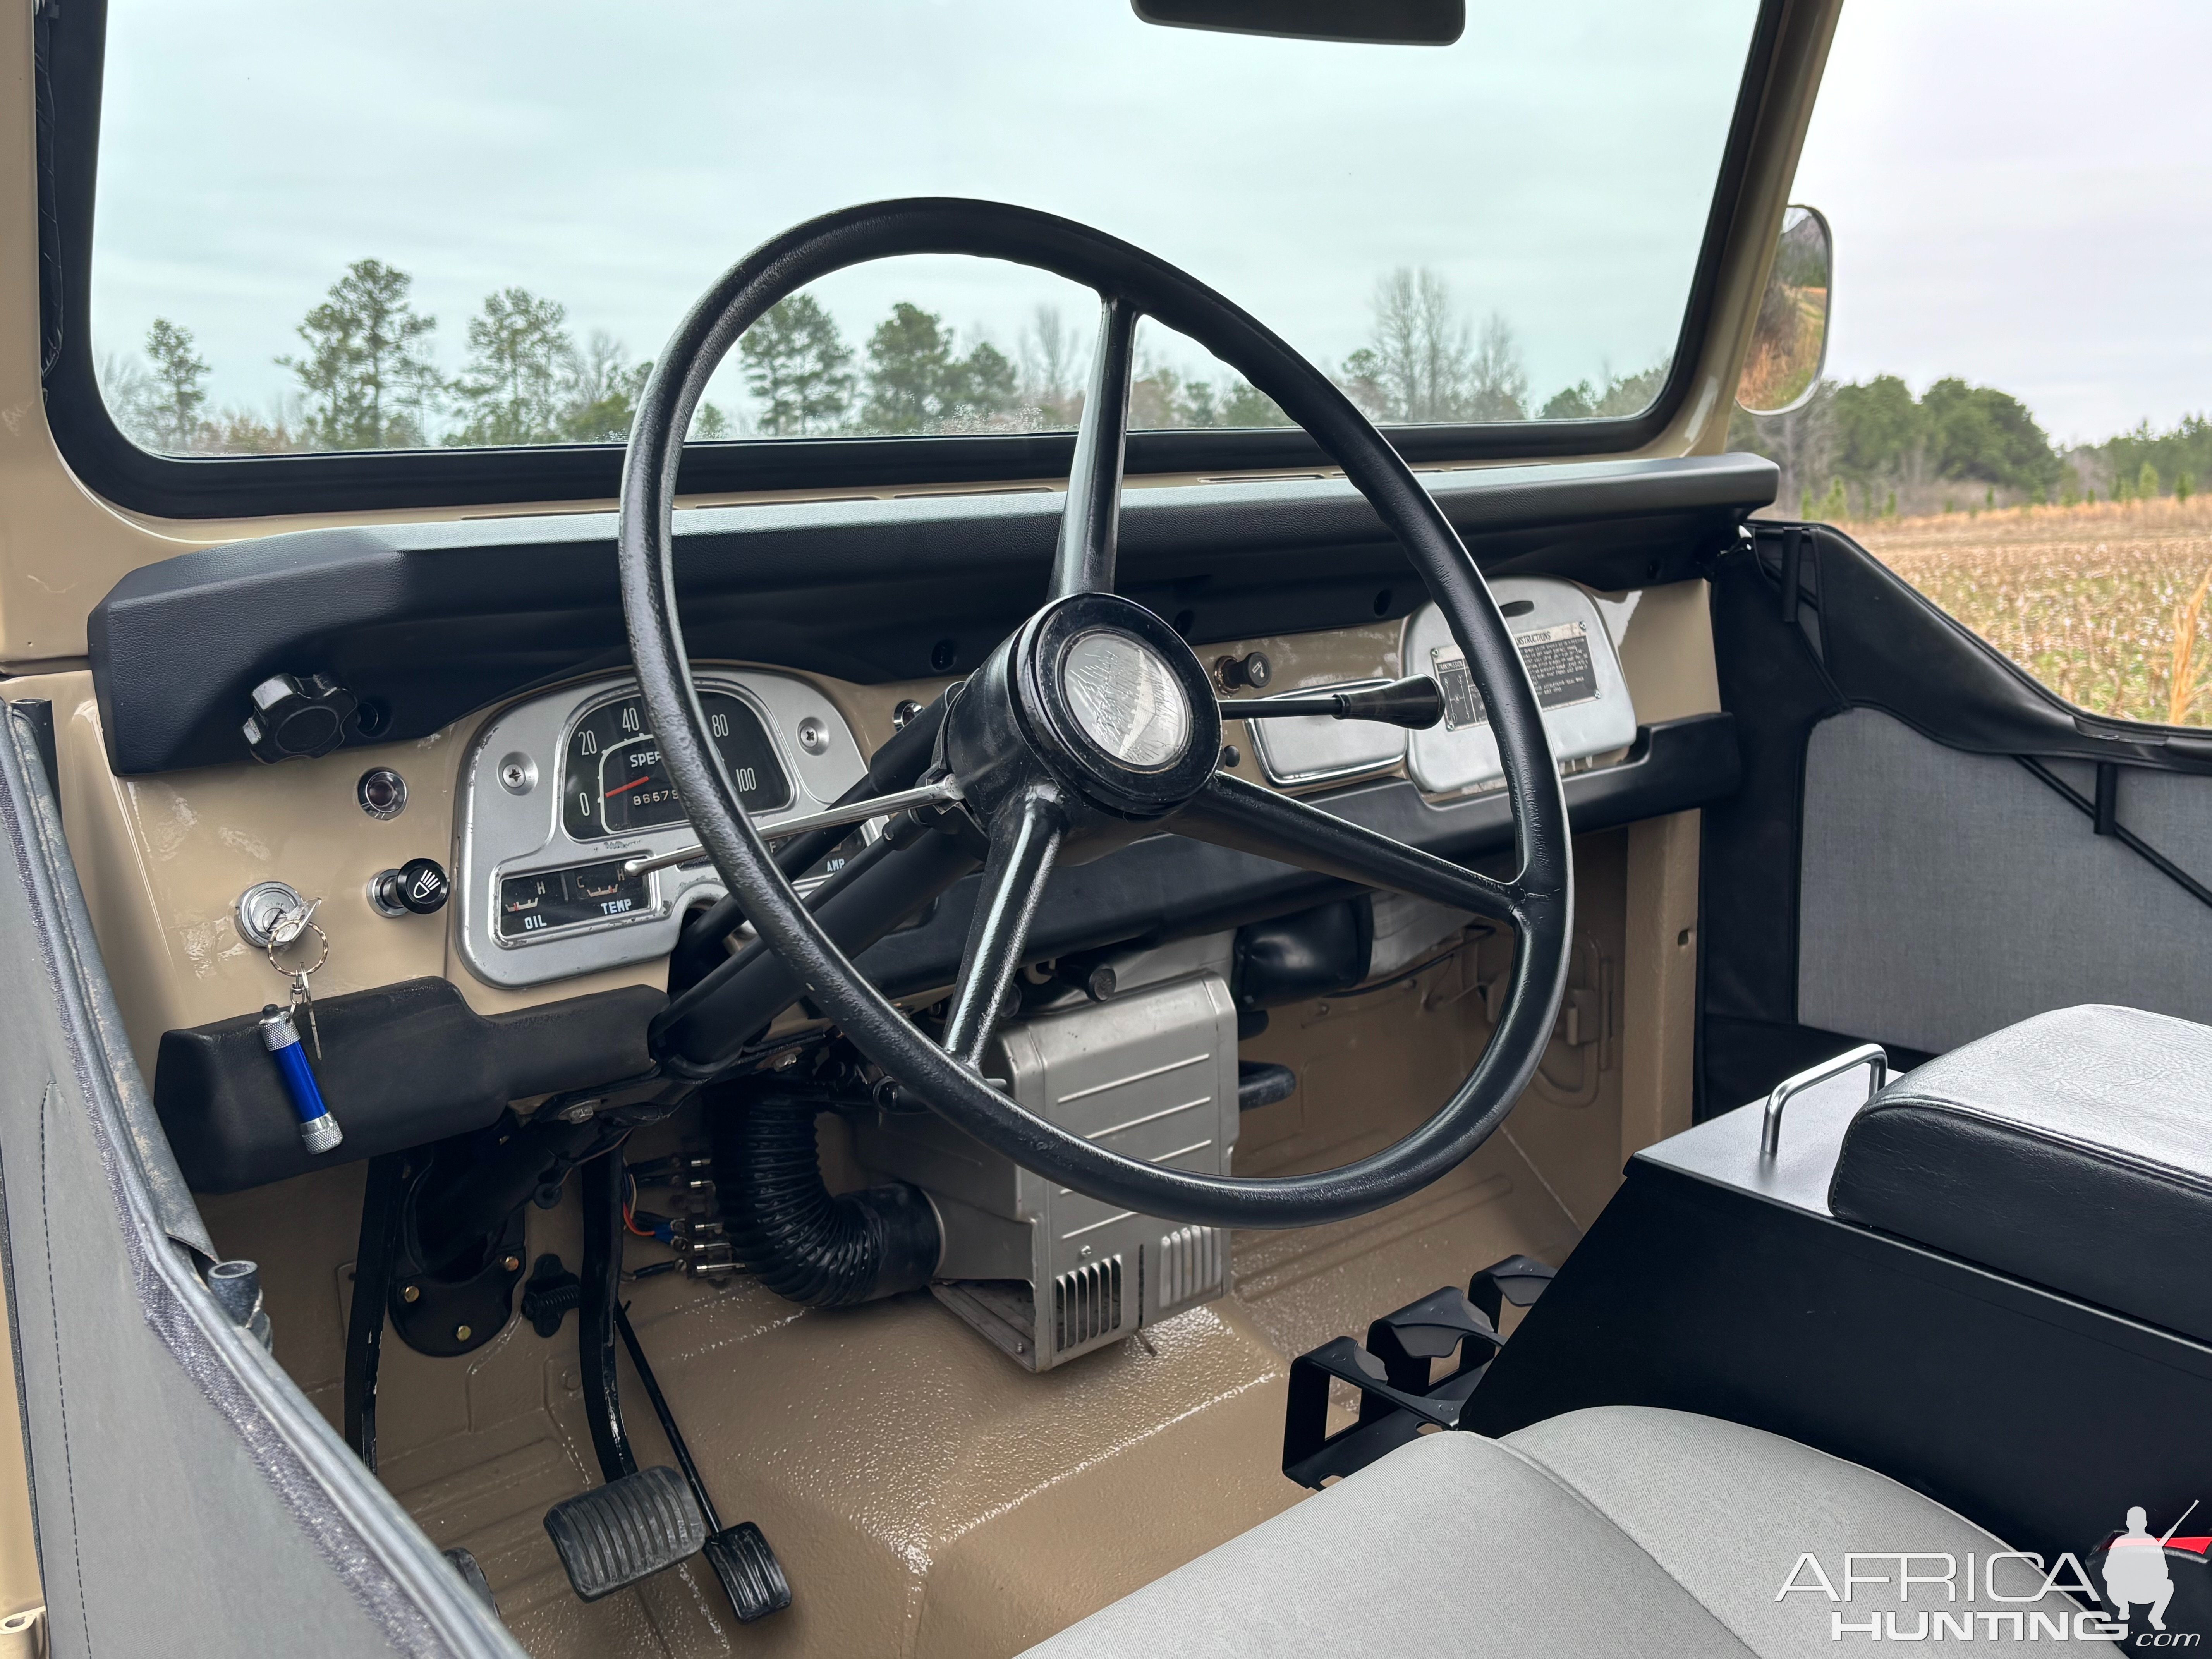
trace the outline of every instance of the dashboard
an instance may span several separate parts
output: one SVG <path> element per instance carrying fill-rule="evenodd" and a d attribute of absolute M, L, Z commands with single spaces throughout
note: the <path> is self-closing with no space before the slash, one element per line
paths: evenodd
<path fill-rule="evenodd" d="M 607 678 L 530 700 L 496 714 L 480 730 L 464 762 L 458 830 L 457 948 L 469 971 L 492 986 L 521 987 L 664 957 L 672 949 L 688 909 L 722 896 L 723 885 L 705 855 L 665 868 L 630 875 L 624 865 L 679 850 L 695 841 L 634 681 Z M 742 802 L 762 829 L 828 806 L 865 775 L 865 759 L 847 722 L 823 691 L 801 678 L 767 672 L 712 668 L 699 673 L 700 702 L 715 745 Z M 802 892 L 832 872 L 877 830 L 866 825 L 798 881 Z"/>
<path fill-rule="evenodd" d="M 65 823 L 131 1046 L 150 1073 L 164 1039 L 250 1019 L 284 984 L 237 924 L 241 895 L 280 882 L 313 902 L 331 949 L 313 987 L 331 1036 L 344 1000 L 428 986 L 489 1022 L 560 1006 L 575 1022 L 603 1000 L 659 994 L 684 917 L 720 890 L 705 863 L 625 875 L 621 868 L 692 842 L 634 692 L 611 565 L 612 515 L 546 514 L 513 519 L 315 528 L 181 553 L 125 575 L 88 617 L 88 664 L 15 681 L 10 694 L 51 703 Z M 732 778 L 765 828 L 836 800 L 893 730 L 898 710 L 966 673 L 1032 609 L 1058 531 L 1056 496 L 981 492 L 971 496 L 694 507 L 676 515 L 688 639 Z M 1425 594 L 1363 501 L 1339 480 L 1136 489 L 1122 505 L 1121 587 L 1195 643 L 1205 665 L 1258 652 L 1273 660 L 1270 684 L 1225 688 L 1230 770 L 1250 782 L 1329 796 L 1328 811 L 1443 856 L 1481 860 L 1510 853 L 1511 834 L 1479 702 L 1462 696 L 1444 726 L 1418 734 L 1353 722 L 1235 718 L 1242 698 L 1453 669 Z M 1685 809 L 1733 787 L 1737 760 L 1712 678 L 1701 561 L 1774 486 L 1771 463 L 1730 457 L 1469 470 L 1427 479 L 1524 638 L 1580 831 Z M 1056 872 L 1033 940 L 1044 956 L 1237 924 L 1328 898 L 1327 879 L 1168 836 Z M 274 673 L 340 688 L 359 709 L 335 751 L 261 765 L 240 736 L 251 693 Z M 945 983 L 955 970 L 973 903 L 973 879 L 866 951 L 866 971 L 902 996 Z M 397 914 L 373 901 L 380 879 L 432 860 L 453 874 L 453 896 L 438 915 Z M 404 779 L 404 810 L 374 811 L 362 789 L 371 771 Z"/>
<path fill-rule="evenodd" d="M 689 911 L 722 896 L 723 884 L 706 856 L 633 873 L 626 866 L 680 851 L 696 841 L 634 681 L 606 677 L 535 696 L 493 714 L 465 751 L 457 801 L 455 951 L 469 973 L 488 986 L 516 989 L 654 961 L 670 953 Z M 1447 694 L 1444 721 L 1420 732 L 1379 723 L 1297 718 L 1241 722 L 1251 772 L 1273 787 L 1305 791 L 1404 773 L 1431 799 L 1460 798 L 1502 787 L 1503 774 L 1487 717 L 1440 612 L 1425 604 L 1399 623 L 1361 633 L 1322 659 L 1301 659 L 1282 641 L 1267 641 L 1285 666 L 1256 696 L 1323 684 L 1342 688 L 1382 683 L 1401 668 L 1433 674 Z M 702 714 L 738 794 L 762 830 L 828 806 L 866 774 L 860 744 L 831 700 L 811 679 L 774 671 L 702 666 L 696 671 Z M 1638 718 L 1617 648 L 1637 600 L 1605 600 L 1558 578 L 1506 577 L 1492 585 L 1530 670 L 1561 766 L 1570 769 L 1625 752 L 1636 737 Z M 826 878 L 881 830 L 865 824 L 795 883 L 802 892 Z"/>

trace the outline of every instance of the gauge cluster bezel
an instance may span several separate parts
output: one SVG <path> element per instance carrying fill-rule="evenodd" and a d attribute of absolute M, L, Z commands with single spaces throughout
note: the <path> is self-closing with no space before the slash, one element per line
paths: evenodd
<path fill-rule="evenodd" d="M 708 860 L 651 872 L 644 904 L 624 914 L 502 939 L 497 927 L 501 884 L 507 878 L 589 866 L 615 856 L 655 856 L 695 843 L 696 836 L 687 820 L 586 840 L 573 836 L 563 818 L 569 746 L 580 725 L 602 709 L 637 694 L 633 676 L 601 677 L 517 702 L 489 719 L 476 736 L 464 764 L 455 855 L 458 951 L 471 974 L 489 985 L 519 988 L 651 960 L 672 951 L 685 910 L 722 896 L 722 879 Z M 755 815 L 762 826 L 824 808 L 865 775 L 865 762 L 844 717 L 827 696 L 804 679 L 773 672 L 708 665 L 695 671 L 700 690 L 732 695 L 757 716 L 793 793 L 784 807 Z M 793 735 L 808 719 L 819 721 L 827 738 L 818 754 L 799 745 Z"/>

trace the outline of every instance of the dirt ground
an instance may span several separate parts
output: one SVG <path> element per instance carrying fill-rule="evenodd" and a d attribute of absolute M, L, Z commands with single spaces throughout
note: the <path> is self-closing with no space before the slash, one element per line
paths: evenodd
<path fill-rule="evenodd" d="M 2204 616 L 2212 575 L 2212 499 L 2028 507 L 1843 522 L 1842 529 L 1935 602 L 1986 638 L 2061 696 L 2094 713 L 2168 724 L 2212 726 L 2212 617 Z"/>

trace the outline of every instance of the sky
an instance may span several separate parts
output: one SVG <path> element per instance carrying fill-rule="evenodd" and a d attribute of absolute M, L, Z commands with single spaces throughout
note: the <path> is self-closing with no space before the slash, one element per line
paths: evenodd
<path fill-rule="evenodd" d="M 2199 0 L 2103 0 L 2061 7 L 2046 0 L 1846 0 L 1792 196 L 1829 216 L 1836 242 L 1830 374 L 1846 380 L 1896 372 L 1918 390 L 1947 374 L 2001 387 L 2023 398 L 2056 441 L 2095 441 L 2148 419 L 2155 429 L 2212 409 L 2212 101 L 2204 75 L 2212 57 L 2212 9 Z"/>
<path fill-rule="evenodd" d="M 1566 384 L 1650 368 L 1674 343 L 1750 26 L 1753 0 L 1471 0 L 1467 35 L 1450 49 L 1346 46 L 1168 31 L 1138 22 L 1125 0 L 112 0 L 94 266 L 95 349 L 131 352 L 158 314 L 193 330 L 218 402 L 266 412 L 286 391 L 292 325 L 349 261 L 371 254 L 412 271 L 448 373 L 462 366 L 465 322 L 490 289 L 517 283 L 563 302 L 580 338 L 602 329 L 648 356 L 714 274 L 766 234 L 833 206 L 904 193 L 993 195 L 1085 219 L 1184 264 L 1330 368 L 1368 338 L 1376 279 L 1400 264 L 1436 268 L 1470 320 L 1500 311 L 1517 330 L 1535 404 Z M 1916 386 L 1954 374 L 2021 395 L 2058 441 L 2090 440 L 2212 407 L 2212 197 L 2203 171 L 2212 144 L 2212 9 L 2197 0 L 1848 0 L 1793 195 L 1825 210 L 1838 240 L 1830 373 L 1848 380 L 1894 371 Z M 912 299 L 1012 353 L 1035 306 L 1053 303 L 1087 336 L 1091 301 L 1054 280 L 985 262 L 931 260 L 878 266 L 833 279 L 820 290 L 856 343 L 895 299 Z"/>
<path fill-rule="evenodd" d="M 1755 0 L 1590 0 L 1541 6 L 1474 0 L 1465 38 L 1449 49 L 1329 45 L 1166 30 L 1136 20 L 1127 0 L 661 0 L 620 5 L 604 0 L 112 0 L 94 263 L 95 349 L 132 351 L 156 315 L 193 330 L 218 402 L 263 409 L 285 389 L 291 328 L 349 260 L 373 255 L 412 272 L 448 372 L 461 366 L 465 319 L 490 289 L 516 283 L 563 302 L 580 337 L 600 328 L 650 356 L 714 274 L 774 231 L 836 206 L 900 194 L 991 195 L 1085 220 L 1183 264 L 1330 367 L 1366 340 L 1378 277 L 1401 264 L 1437 270 L 1471 321 L 1502 311 L 1518 332 L 1537 401 L 1575 381 L 1649 368 L 1673 348 L 1748 41 Z M 896 299 L 910 298 L 1011 353 L 1034 306 L 1058 302 L 1088 336 L 1095 302 L 1082 292 L 1002 264 L 940 260 L 878 266 L 830 280 L 820 292 L 857 341 Z"/>

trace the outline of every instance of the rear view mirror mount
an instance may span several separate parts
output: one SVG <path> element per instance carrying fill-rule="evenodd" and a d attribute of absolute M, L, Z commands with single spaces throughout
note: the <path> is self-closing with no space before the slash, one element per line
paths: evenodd
<path fill-rule="evenodd" d="M 1459 40 L 1465 27 L 1465 0 L 1362 0 L 1358 5 L 1346 5 L 1342 0 L 1132 0 L 1133 9 L 1141 21 L 1160 26 L 1283 38 L 1358 44 L 1449 46 Z"/>

